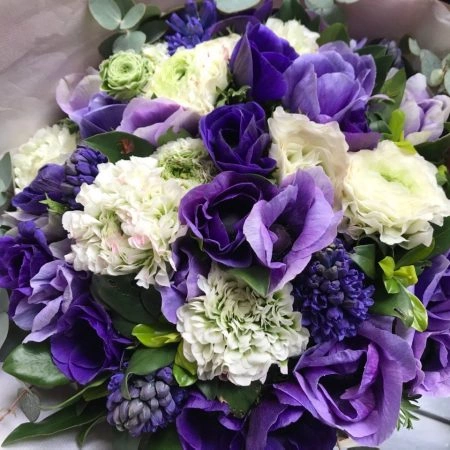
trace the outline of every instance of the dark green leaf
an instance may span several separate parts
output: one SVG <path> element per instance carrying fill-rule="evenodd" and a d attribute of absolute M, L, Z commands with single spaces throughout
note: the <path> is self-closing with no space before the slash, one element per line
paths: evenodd
<path fill-rule="evenodd" d="M 9 201 L 12 196 L 13 190 L 13 184 L 12 167 L 10 154 L 6 153 L 0 160 L 0 212 L 6 210 L 9 205 Z"/>
<path fill-rule="evenodd" d="M 104 402 L 96 402 L 88 405 L 81 415 L 77 415 L 77 410 L 76 405 L 72 405 L 49 416 L 38 423 L 25 423 L 18 426 L 5 440 L 2 445 L 5 446 L 30 438 L 39 438 L 49 436 L 85 425 L 91 423 L 104 416 L 105 412 Z"/>
<path fill-rule="evenodd" d="M 0 347 L 1 349 L 6 340 L 8 335 L 9 327 L 9 318 L 8 313 L 4 312 L 0 312 Z"/>
<path fill-rule="evenodd" d="M 127 337 L 131 339 L 133 337 L 132 332 L 133 328 L 135 327 L 136 323 L 135 323 L 128 321 L 119 315 L 115 313 L 112 313 L 111 316 L 114 328 L 123 336 Z"/>
<path fill-rule="evenodd" d="M 374 59 L 375 61 L 377 71 L 376 72 L 376 79 L 374 91 L 376 93 L 378 93 L 385 82 L 388 73 L 394 61 L 394 57 L 389 55 L 385 55 L 387 56 L 382 56 Z"/>
<path fill-rule="evenodd" d="M 55 366 L 51 358 L 49 346 L 47 343 L 31 343 L 20 345 L 10 353 L 3 363 L 3 370 L 7 373 L 25 382 L 38 387 L 47 388 L 68 384 L 70 382 Z"/>
<path fill-rule="evenodd" d="M 22 411 L 27 418 L 31 422 L 35 422 L 39 419 L 41 409 L 40 404 L 40 399 L 36 394 L 29 390 L 25 389 L 20 391 L 18 396 L 20 399 L 19 404 Z"/>
<path fill-rule="evenodd" d="M 403 288 L 398 293 L 390 295 L 381 288 L 376 290 L 374 305 L 370 309 L 371 313 L 380 315 L 396 317 L 402 320 L 408 328 L 412 325 L 414 318 L 413 310 L 410 298 Z"/>
<path fill-rule="evenodd" d="M 101 423 L 105 421 L 106 417 L 99 417 L 98 419 L 82 427 L 77 435 L 76 440 L 79 447 L 80 448 L 82 448 L 88 436 L 95 427 Z"/>
<path fill-rule="evenodd" d="M 197 380 L 197 376 L 191 374 L 183 368 L 179 366 L 176 364 L 174 364 L 173 369 L 173 374 L 176 381 L 180 387 L 187 387 L 193 385 Z"/>
<path fill-rule="evenodd" d="M 184 354 L 183 347 L 183 342 L 180 342 L 180 343 L 177 348 L 177 352 L 175 358 L 175 364 L 176 364 L 184 369 L 189 373 L 194 376 L 197 374 L 197 363 L 193 362 L 187 360 Z"/>
<path fill-rule="evenodd" d="M 442 227 L 435 227 L 434 234 L 434 239 L 435 243 L 434 248 L 432 252 L 429 256 L 430 260 L 433 257 L 447 252 L 450 247 L 450 217 L 446 217 Z"/>
<path fill-rule="evenodd" d="M 307 26 L 310 22 L 310 18 L 300 3 L 296 0 L 283 0 L 282 6 L 280 8 L 276 16 L 277 17 L 285 22 L 292 20 L 299 20 L 302 24 Z"/>
<path fill-rule="evenodd" d="M 146 43 L 151 44 L 158 40 L 167 32 L 168 28 L 167 23 L 163 20 L 150 20 L 140 25 L 139 30 L 146 35 Z"/>
<path fill-rule="evenodd" d="M 134 6 L 134 4 L 133 0 L 115 0 L 115 1 L 119 7 L 120 8 L 122 17 L 124 17 L 129 10 Z"/>
<path fill-rule="evenodd" d="M 238 268 L 229 270 L 230 273 L 235 277 L 241 280 L 250 286 L 254 291 L 263 296 L 267 294 L 269 288 L 270 278 L 270 273 L 268 269 L 262 267 L 252 266 L 254 267 L 244 268 L 245 269 Z"/>
<path fill-rule="evenodd" d="M 445 154 L 450 147 L 450 132 L 442 137 L 435 141 L 431 142 L 427 142 L 417 145 L 416 148 L 417 152 L 429 161 L 436 163 L 441 163 L 444 159 Z"/>
<path fill-rule="evenodd" d="M 142 3 L 138 3 L 130 8 L 123 18 L 120 24 L 120 29 L 125 30 L 131 29 L 131 28 L 135 27 L 144 16 L 146 12 L 146 6 Z"/>
<path fill-rule="evenodd" d="M 119 36 L 121 36 L 121 33 L 115 33 L 107 38 L 100 44 L 98 48 L 99 52 L 103 58 L 107 59 L 108 58 L 113 54 L 113 47 L 114 43 Z"/>
<path fill-rule="evenodd" d="M 95 149 L 101 152 L 107 156 L 110 162 L 114 163 L 122 159 L 128 159 L 132 156 L 144 157 L 149 156 L 155 151 L 154 147 L 147 141 L 134 135 L 128 133 L 116 131 L 106 133 L 98 134 L 85 139 L 85 143 L 90 147 Z"/>
<path fill-rule="evenodd" d="M 372 279 L 375 279 L 376 275 L 376 260 L 375 262 L 376 254 L 376 244 L 368 244 L 366 245 L 361 245 L 354 247 L 354 253 L 350 255 L 350 256 L 354 263 L 358 265 L 365 274 Z"/>
<path fill-rule="evenodd" d="M 140 31 L 131 31 L 121 35 L 114 41 L 113 46 L 113 54 L 122 51 L 127 51 L 132 50 L 139 53 L 146 40 L 146 34 Z"/>
<path fill-rule="evenodd" d="M 129 433 L 125 432 L 120 432 L 115 429 L 114 438 L 112 444 L 112 450 L 139 450 L 140 446 L 141 437 L 136 438 L 132 437 Z"/>
<path fill-rule="evenodd" d="M 320 46 L 330 42 L 338 41 L 343 41 L 349 43 L 350 39 L 347 29 L 345 25 L 341 23 L 335 23 L 324 30 L 321 34 L 317 42 Z"/>
<path fill-rule="evenodd" d="M 367 45 L 356 51 L 359 55 L 370 55 L 376 58 L 384 56 L 387 54 L 387 50 L 386 46 L 376 45 Z"/>
<path fill-rule="evenodd" d="M 108 30 L 113 30 L 117 29 L 120 23 L 122 18 L 122 14 L 120 8 L 114 0 L 89 0 L 89 9 L 92 15 L 97 22 L 104 28 Z"/>
<path fill-rule="evenodd" d="M 401 267 L 415 264 L 426 260 L 434 250 L 435 242 L 433 241 L 430 247 L 426 247 L 422 244 L 406 252 L 396 263 L 396 269 Z"/>
<path fill-rule="evenodd" d="M 0 362 L 3 362 L 12 351 L 24 340 L 28 333 L 21 329 L 16 326 L 13 322 L 9 322 L 8 328 L 8 334 L 6 340 L 3 345 L 0 349 Z"/>
<path fill-rule="evenodd" d="M 178 433 L 176 428 L 174 424 L 170 424 L 167 428 L 161 429 L 156 432 L 152 434 L 146 439 L 142 441 L 139 447 L 139 450 L 182 450 L 182 448 L 178 437 Z"/>
<path fill-rule="evenodd" d="M 403 97 L 406 84 L 406 73 L 404 69 L 400 69 L 394 76 L 390 78 L 385 81 L 381 88 L 380 93 L 389 96 L 394 102 L 388 106 L 394 110 L 399 108 L 401 102 Z"/>
<path fill-rule="evenodd" d="M 147 21 L 146 20 L 151 18 L 160 17 L 161 15 L 161 11 L 159 7 L 154 5 L 147 5 L 143 21 Z"/>
<path fill-rule="evenodd" d="M 166 326 L 158 324 L 149 325 L 139 324 L 134 327 L 132 334 L 136 337 L 144 346 L 152 348 L 157 348 L 165 346 L 169 344 L 176 343 L 180 341 L 181 337 L 174 327 Z"/>
<path fill-rule="evenodd" d="M 260 0 L 216 0 L 216 3 L 218 10 L 226 14 L 230 14 L 245 10 L 253 7 L 257 5 Z"/>
<path fill-rule="evenodd" d="M 83 395 L 83 400 L 87 402 L 89 402 L 106 397 L 108 393 L 107 383 L 94 387 L 92 387 L 84 392 Z"/>
<path fill-rule="evenodd" d="M 170 142 L 178 140 L 178 139 L 191 137 L 190 133 L 183 129 L 181 129 L 177 132 L 174 132 L 173 128 L 170 128 L 168 131 L 159 137 L 157 143 L 158 147 L 162 146 Z"/>

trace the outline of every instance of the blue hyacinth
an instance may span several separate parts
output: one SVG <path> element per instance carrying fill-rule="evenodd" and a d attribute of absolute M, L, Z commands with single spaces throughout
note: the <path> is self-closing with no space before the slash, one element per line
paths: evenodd
<path fill-rule="evenodd" d="M 204 41 L 209 39 L 208 29 L 217 22 L 217 10 L 214 0 L 205 0 L 199 10 L 194 0 L 188 0 L 183 13 L 173 13 L 167 23 L 174 33 L 166 36 L 166 40 L 168 44 L 169 53 L 172 55 L 179 47 L 192 48 Z"/>
<path fill-rule="evenodd" d="M 341 241 L 337 238 L 334 243 L 321 251 L 315 253 L 307 267 L 294 281 L 294 289 L 293 293 L 302 316 L 303 325 L 307 327 L 316 343 L 320 343 L 334 339 L 342 340 L 347 337 L 356 336 L 358 325 L 369 317 L 368 310 L 373 303 L 372 297 L 375 290 L 374 286 L 367 284 L 365 274 L 355 266 Z"/>

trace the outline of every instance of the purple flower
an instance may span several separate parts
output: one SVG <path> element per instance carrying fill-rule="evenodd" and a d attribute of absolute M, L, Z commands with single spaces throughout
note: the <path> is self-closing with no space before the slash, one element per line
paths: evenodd
<path fill-rule="evenodd" d="M 306 171 L 299 171 L 284 180 L 278 193 L 272 199 L 262 199 L 255 204 L 244 223 L 243 228 L 244 235 L 262 265 L 270 269 L 270 290 L 272 291 L 292 280 L 304 269 L 310 260 L 313 253 L 320 250 L 330 244 L 337 235 L 337 226 L 341 219 L 341 214 L 333 211 L 333 191 L 329 180 L 321 169 L 314 169 Z"/>
<path fill-rule="evenodd" d="M 223 171 L 230 170 L 241 173 L 253 173 L 263 175 L 267 175 L 275 169 L 276 161 L 266 155 L 270 141 L 267 126 L 267 122 L 264 110 L 255 102 L 220 107 L 200 119 L 200 133 L 207 149 L 216 166 Z"/>
<path fill-rule="evenodd" d="M 444 123 L 447 119 L 450 113 L 450 97 L 446 95 L 439 95 L 433 96 L 427 86 L 426 77 L 419 73 L 409 78 L 406 83 L 406 87 L 400 108 L 406 114 L 404 130 L 405 137 L 415 145 L 428 141 L 436 141 L 441 135 L 444 128 Z"/>
<path fill-rule="evenodd" d="M 199 275 L 207 276 L 209 272 L 211 263 L 208 257 L 199 248 L 195 241 L 186 236 L 176 240 L 172 247 L 172 255 L 175 266 L 175 269 L 170 280 L 170 286 L 156 286 L 161 295 L 162 301 L 161 312 L 170 323 L 177 324 L 176 310 L 181 306 L 189 299 L 196 297 L 202 293 L 198 286 L 198 281 Z"/>
<path fill-rule="evenodd" d="M 75 272 L 72 267 L 62 260 L 56 260 L 47 263 L 41 267 L 39 271 L 30 281 L 31 293 L 30 297 L 23 297 L 15 308 L 12 320 L 27 327 L 32 332 L 26 338 L 24 342 L 34 341 L 41 342 L 56 333 L 58 319 L 67 311 L 71 303 L 81 297 L 88 295 L 90 276 L 85 272 Z M 26 326 L 31 323 L 31 327 Z"/>
<path fill-rule="evenodd" d="M 185 130 L 194 136 L 197 134 L 199 115 L 191 110 L 186 109 L 174 102 L 166 99 L 157 99 L 151 100 L 143 98 L 135 98 L 129 103 L 124 112 L 122 121 L 117 130 L 131 133 L 148 141 L 154 146 L 158 146 L 158 139 L 170 130 L 172 130 L 176 133 L 182 130 Z"/>
<path fill-rule="evenodd" d="M 336 120 L 345 134 L 351 150 L 372 147 L 379 141 L 379 134 L 370 132 L 365 114 L 367 109 L 367 104 L 375 85 L 376 68 L 373 57 L 369 55 L 360 56 L 354 52 L 343 42 L 335 42 L 321 47 L 319 53 L 302 55 L 286 70 L 285 77 L 287 84 L 287 90 L 282 100 L 283 106 L 291 112 L 305 114 L 312 120 L 319 123 L 327 123 Z"/>
<path fill-rule="evenodd" d="M 306 409 L 316 418 L 325 424 L 342 430 L 362 445 L 376 446 L 388 438 L 395 428 L 399 414 L 403 384 L 415 376 L 416 370 L 414 358 L 410 347 L 406 341 L 388 331 L 380 329 L 366 321 L 359 327 L 359 336 L 339 342 L 332 341 L 310 348 L 300 358 L 294 370 L 295 381 L 287 382 L 276 386 L 278 397 L 292 405 L 298 404 Z"/>
<path fill-rule="evenodd" d="M 280 400 L 274 396 L 265 398 L 250 412 L 248 431 L 246 442 L 246 448 L 253 450 L 282 450 L 286 449 L 295 450 L 332 450 L 336 443 L 336 430 L 322 423 L 313 417 L 302 407 L 297 404 L 293 405 L 286 404 L 282 395 Z M 276 395 L 276 389 L 272 392 Z"/>
<path fill-rule="evenodd" d="M 9 309 L 9 314 L 18 326 L 24 329 L 31 329 L 32 325 L 32 318 L 27 315 L 23 316 L 15 312 L 18 305 L 31 294 L 30 280 L 37 274 L 42 266 L 48 262 L 52 261 L 53 257 L 46 238 L 42 230 L 39 229 L 33 221 L 19 222 L 16 236 L 4 236 L 0 237 L 0 287 L 11 290 Z"/>
<path fill-rule="evenodd" d="M 216 23 L 218 16 L 216 6 L 214 0 L 204 0 L 199 8 L 194 0 L 187 0 L 185 8 L 181 13 L 173 13 L 166 22 L 174 32 L 173 34 L 167 34 L 165 38 L 167 42 L 170 55 L 172 55 L 179 47 L 192 48 L 204 41 L 209 40 L 211 36 L 208 29 Z"/>
<path fill-rule="evenodd" d="M 249 24 L 244 35 L 237 44 L 233 52 L 230 62 L 230 68 L 234 79 L 238 86 L 250 86 L 250 97 L 259 103 L 281 99 L 286 94 L 287 86 L 284 74 L 298 55 L 285 39 L 280 38 L 268 28 L 260 23 Z"/>
<path fill-rule="evenodd" d="M 240 450 L 244 448 L 244 439 L 242 431 L 244 421 L 235 417 L 231 414 L 229 406 L 225 402 L 213 401 L 207 400 L 200 392 L 192 392 L 184 406 L 182 411 L 176 420 L 176 425 L 180 441 L 184 450 L 202 450 L 206 449 L 223 450 Z"/>
<path fill-rule="evenodd" d="M 50 339 L 51 351 L 53 362 L 66 377 L 82 385 L 86 385 L 103 372 L 118 370 L 126 345 L 130 343 L 127 339 L 120 337 L 114 329 L 110 318 L 103 307 L 99 304 L 94 302 L 89 295 L 86 295 L 71 304 L 68 310 L 58 322 L 57 331 Z"/>
<path fill-rule="evenodd" d="M 277 188 L 266 179 L 257 175 L 243 174 L 232 172 L 222 172 L 210 183 L 193 188 L 182 198 L 179 209 L 180 222 L 188 226 L 195 238 L 201 241 L 203 250 L 212 259 L 231 267 L 247 267 L 251 265 L 253 260 L 253 255 L 244 235 L 243 224 L 253 207 L 258 201 L 271 199 L 277 192 Z"/>

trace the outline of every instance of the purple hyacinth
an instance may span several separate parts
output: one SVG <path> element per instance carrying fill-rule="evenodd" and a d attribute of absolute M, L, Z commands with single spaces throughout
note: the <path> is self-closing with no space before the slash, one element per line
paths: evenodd
<path fill-rule="evenodd" d="M 65 177 L 60 187 L 62 191 L 63 197 L 62 199 L 64 203 L 68 204 L 71 209 L 81 209 L 82 207 L 75 199 L 80 190 L 80 187 L 83 183 L 92 184 L 98 174 L 98 164 L 105 163 L 109 160 L 103 154 L 98 151 L 85 147 L 79 147 L 64 164 Z"/>
<path fill-rule="evenodd" d="M 373 285 L 368 286 L 363 272 L 356 268 L 340 240 L 336 239 L 334 243 L 322 250 L 314 254 L 306 270 L 297 277 L 294 283 L 294 296 L 299 304 L 302 315 L 303 325 L 307 327 L 316 343 L 320 343 L 334 339 L 342 340 L 346 337 L 356 336 L 358 325 L 369 317 L 368 310 L 373 303 L 372 297 L 375 290 Z"/>
<path fill-rule="evenodd" d="M 179 47 L 192 48 L 204 41 L 210 39 L 210 35 L 207 30 L 217 22 L 217 10 L 214 0 L 204 0 L 199 10 L 194 0 L 187 0 L 185 8 L 183 13 L 175 13 L 171 15 L 167 23 L 174 33 L 166 36 L 166 40 L 168 44 L 168 49 L 171 56 Z"/>
<path fill-rule="evenodd" d="M 144 433 L 154 433 L 157 429 L 166 427 L 169 423 L 173 422 L 180 412 L 186 397 L 186 390 L 179 388 L 175 381 L 170 367 L 166 367 L 144 377 L 133 375 L 128 382 L 130 401 L 124 398 L 121 391 L 121 385 L 124 377 L 124 373 L 117 373 L 111 377 L 108 387 L 109 394 L 107 401 L 108 416 L 107 420 L 110 425 L 114 426 L 120 431 L 128 431 L 134 438 Z"/>

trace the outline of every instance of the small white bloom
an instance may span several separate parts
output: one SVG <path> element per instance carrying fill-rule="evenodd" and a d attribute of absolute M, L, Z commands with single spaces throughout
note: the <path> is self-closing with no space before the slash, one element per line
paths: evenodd
<path fill-rule="evenodd" d="M 313 53 L 318 52 L 319 47 L 316 41 L 321 36 L 317 33 L 310 30 L 295 20 L 290 20 L 286 22 L 276 18 L 269 18 L 266 23 L 267 27 L 280 37 L 288 41 L 298 54 Z"/>
<path fill-rule="evenodd" d="M 321 124 L 313 122 L 306 115 L 286 113 L 282 107 L 278 107 L 268 121 L 273 144 L 268 155 L 277 161 L 277 168 L 276 175 L 279 181 L 300 169 L 306 169 L 317 166 L 321 166 L 332 181 L 334 187 L 336 203 L 339 203 L 342 196 L 343 181 L 347 172 L 349 163 L 348 152 L 348 145 L 342 132 L 336 122 Z"/>
<path fill-rule="evenodd" d="M 301 324 L 301 313 L 293 311 L 292 285 L 286 284 L 282 290 L 263 297 L 252 290 L 248 285 L 213 266 L 207 278 L 200 277 L 198 285 L 204 294 L 184 305 L 177 310 L 178 322 L 177 327 L 184 341 L 184 354 L 189 361 L 198 363 L 198 379 L 208 380 L 220 375 L 225 376 L 234 384 L 245 386 L 256 380 L 265 381 L 269 369 L 272 364 L 278 364 L 283 373 L 287 373 L 287 362 L 288 358 L 300 355 L 306 348 L 309 338 L 309 333 Z"/>
<path fill-rule="evenodd" d="M 156 69 L 155 73 L 148 86 L 146 95 L 167 98 L 172 100 L 203 115 L 213 110 L 219 91 L 225 89 L 228 84 L 228 63 L 235 45 L 239 39 L 239 35 L 231 34 L 231 35 L 204 42 L 191 49 L 180 48 L 168 59 L 163 61 Z"/>
<path fill-rule="evenodd" d="M 17 192 L 23 189 L 31 183 L 42 166 L 49 163 L 62 164 L 75 149 L 77 141 L 77 136 L 70 133 L 67 127 L 56 125 L 40 129 L 24 144 L 16 151 L 11 153 L 14 170 L 15 184 L 17 188 Z"/>
<path fill-rule="evenodd" d="M 382 141 L 375 150 L 363 150 L 350 154 L 350 164 L 347 176 L 344 181 L 344 196 L 343 201 L 344 215 L 347 219 L 346 230 L 350 235 L 356 238 L 363 234 L 379 234 L 381 241 L 389 245 L 399 244 L 405 248 L 412 248 L 420 244 L 431 245 L 433 230 L 431 223 L 442 225 L 444 218 L 450 215 L 450 202 L 436 180 L 437 168 L 417 153 L 411 154 L 403 151 L 390 141 Z"/>
<path fill-rule="evenodd" d="M 147 288 L 151 284 L 168 285 L 168 264 L 173 265 L 171 254 L 171 245 L 177 237 L 185 232 L 178 219 L 178 208 L 180 201 L 186 190 L 179 181 L 174 179 L 166 180 L 161 177 L 161 169 L 157 167 L 157 159 L 150 157 L 144 158 L 133 157 L 129 160 L 122 160 L 114 164 L 109 163 L 99 165 L 99 173 L 92 185 L 83 184 L 76 200 L 84 206 L 84 211 L 70 211 L 63 214 L 63 226 L 75 242 L 72 246 L 72 253 L 67 256 L 67 260 L 71 262 L 76 270 L 88 270 L 100 274 L 119 275 L 138 272 L 136 276 L 139 285 Z"/>
<path fill-rule="evenodd" d="M 141 52 L 142 55 L 147 58 L 150 63 L 149 66 L 150 75 L 149 78 L 149 82 L 147 86 L 144 90 L 146 94 L 146 96 L 150 97 L 154 94 L 151 91 L 151 80 L 155 71 L 162 63 L 164 61 L 170 58 L 168 50 L 168 43 L 164 42 L 153 44 L 147 44 L 142 47 Z"/>

